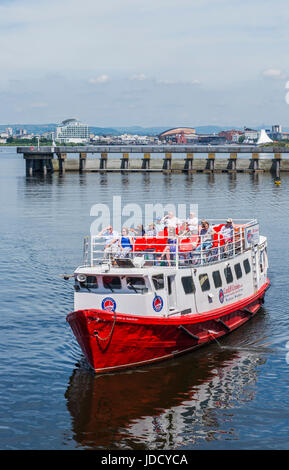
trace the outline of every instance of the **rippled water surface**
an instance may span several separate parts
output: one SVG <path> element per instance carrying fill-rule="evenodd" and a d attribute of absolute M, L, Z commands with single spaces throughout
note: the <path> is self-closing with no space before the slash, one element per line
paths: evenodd
<path fill-rule="evenodd" d="M 1 374 L 0 387 L 0 446 L 1 450 L 52 449 L 289 449 L 288 373 L 289 353 L 286 362 L 289 320 L 288 285 L 289 176 L 282 176 L 282 185 L 276 186 L 270 174 L 207 175 L 117 174 L 71 174 L 26 178 L 23 157 L 17 156 L 14 149 L 0 149 L 1 240 L 0 247 L 0 302 L 1 310 L 0 343 Z M 199 216 L 215 218 L 232 217 L 239 218 L 258 217 L 262 232 L 268 237 L 271 287 L 267 293 L 264 307 L 257 316 L 244 326 L 221 341 L 221 347 L 216 343 L 178 359 L 128 372 L 95 377 L 87 367 L 79 347 L 65 319 L 67 313 L 73 309 L 73 284 L 62 280 L 58 274 L 69 273 L 82 261 L 82 238 L 89 233 L 91 221 L 90 208 L 95 203 L 111 204 L 113 195 L 121 195 L 123 204 L 137 202 L 142 205 L 148 202 L 199 204 Z"/>

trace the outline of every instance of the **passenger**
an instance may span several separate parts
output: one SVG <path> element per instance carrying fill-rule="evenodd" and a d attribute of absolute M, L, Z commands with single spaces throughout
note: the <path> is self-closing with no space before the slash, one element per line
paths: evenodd
<path fill-rule="evenodd" d="M 175 229 L 181 224 L 181 220 L 176 217 L 172 211 L 169 211 L 167 215 L 163 217 L 162 221 L 165 225 L 166 227 Z"/>
<path fill-rule="evenodd" d="M 233 234 L 234 230 L 233 225 L 233 221 L 230 217 L 226 220 L 226 224 L 221 228 L 220 233 L 223 236 L 225 243 L 229 243 L 233 241 Z"/>
<path fill-rule="evenodd" d="M 157 234 L 156 227 L 155 229 L 155 225 L 156 224 L 153 223 L 149 224 L 147 232 L 146 230 L 146 235 L 150 237 L 155 237 Z"/>
<path fill-rule="evenodd" d="M 145 234 L 145 230 L 143 226 L 144 225 L 139 225 L 138 224 L 137 229 L 131 228 L 128 230 L 135 233 L 134 234 L 138 237 L 143 237 Z"/>
<path fill-rule="evenodd" d="M 223 237 L 224 241 L 224 245 L 223 250 L 226 254 L 228 254 L 229 248 L 232 246 L 230 246 L 233 242 L 233 236 L 234 232 L 233 221 L 230 217 L 226 220 L 226 224 L 221 228 L 220 233 Z"/>
<path fill-rule="evenodd" d="M 192 233 L 189 226 L 188 222 L 186 222 L 185 221 L 183 230 L 179 232 L 179 235 L 183 238 L 184 238 L 188 237 L 192 235 Z"/>
<path fill-rule="evenodd" d="M 195 214 L 194 213 L 190 213 L 189 215 L 189 219 L 187 219 L 187 221 L 191 234 L 198 234 L 198 220 Z"/>
<path fill-rule="evenodd" d="M 104 258 L 106 259 L 110 257 L 110 255 L 114 254 L 116 253 L 118 249 L 118 245 L 117 243 L 119 239 L 119 235 L 117 231 L 114 231 L 111 225 L 109 225 L 109 226 L 100 231 L 97 237 L 103 237 L 105 240 L 104 253 Z"/>
<path fill-rule="evenodd" d="M 161 259 L 163 259 L 166 255 L 167 262 L 170 267 L 171 265 L 171 254 L 175 254 L 176 253 L 177 245 L 178 238 L 176 234 L 176 230 L 174 228 L 170 227 L 169 229 L 168 227 L 168 233 L 167 244 L 160 258 Z"/>
<path fill-rule="evenodd" d="M 200 252 L 201 250 L 204 251 L 208 251 L 213 245 L 213 237 L 214 231 L 210 226 L 209 222 L 205 220 L 202 220 L 200 233 L 201 241 L 198 247 L 194 250 L 194 254 Z"/>
<path fill-rule="evenodd" d="M 118 246 L 118 251 L 116 256 L 122 258 L 126 258 L 133 248 L 133 240 L 131 236 L 129 236 L 129 231 L 125 226 L 122 230 L 121 234 L 121 238 L 119 239 Z"/>
<path fill-rule="evenodd" d="M 156 232 L 158 233 L 164 230 L 164 226 L 165 227 L 163 222 L 162 221 L 161 217 L 159 217 L 156 219 L 155 226 Z"/>

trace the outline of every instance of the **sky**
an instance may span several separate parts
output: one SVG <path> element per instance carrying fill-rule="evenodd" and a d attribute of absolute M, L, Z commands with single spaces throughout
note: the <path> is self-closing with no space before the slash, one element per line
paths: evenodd
<path fill-rule="evenodd" d="M 289 127 L 289 72 L 288 55 L 289 33 L 289 10 L 286 0 L 144 0 L 0 0 L 0 124 L 17 123 L 28 124 L 57 123 L 67 118 L 77 118 L 90 125 L 102 127 L 124 126 L 165 127 L 214 125 L 240 127 L 279 124 Z"/>

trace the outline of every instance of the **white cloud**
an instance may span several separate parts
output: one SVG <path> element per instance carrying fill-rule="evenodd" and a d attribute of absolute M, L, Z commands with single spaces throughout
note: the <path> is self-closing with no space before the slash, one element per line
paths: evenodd
<path fill-rule="evenodd" d="M 103 74 L 99 76 L 94 78 L 91 78 L 87 81 L 92 84 L 101 83 L 105 83 L 109 81 L 109 76 L 105 74 Z"/>
<path fill-rule="evenodd" d="M 178 80 L 164 79 L 161 79 L 157 80 L 158 85 L 159 84 L 170 85 L 200 85 L 201 83 L 200 81 L 196 79 L 188 80 Z"/>
<path fill-rule="evenodd" d="M 282 70 L 275 68 L 270 68 L 263 71 L 263 76 L 267 78 L 278 79 L 283 79 L 285 78 L 285 74 L 282 71 Z"/>
<path fill-rule="evenodd" d="M 40 108 L 38 109 L 43 108 L 49 107 L 47 106 L 49 105 L 45 102 L 32 102 L 30 105 L 31 108 L 37 108 L 35 109 Z"/>
<path fill-rule="evenodd" d="M 149 79 L 145 74 L 141 73 L 139 74 L 135 74 L 130 77 L 130 81 L 131 80 L 143 81 Z"/>

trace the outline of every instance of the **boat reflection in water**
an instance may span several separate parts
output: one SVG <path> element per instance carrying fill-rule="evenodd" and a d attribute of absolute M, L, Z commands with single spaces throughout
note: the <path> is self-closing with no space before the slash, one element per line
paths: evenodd
<path fill-rule="evenodd" d="M 265 354 L 250 351 L 249 348 L 221 349 L 216 345 L 212 345 L 207 352 L 201 351 L 161 364 L 114 374 L 96 375 L 83 367 L 75 369 L 66 392 L 67 405 L 73 420 L 74 440 L 85 449 L 164 449 L 191 448 L 201 440 L 210 441 L 220 439 L 239 439 L 230 422 L 232 415 L 222 411 L 239 407 L 255 398 L 257 367 L 264 363 Z"/>

